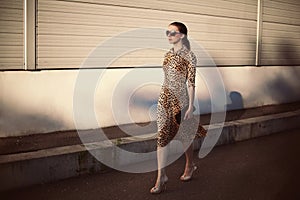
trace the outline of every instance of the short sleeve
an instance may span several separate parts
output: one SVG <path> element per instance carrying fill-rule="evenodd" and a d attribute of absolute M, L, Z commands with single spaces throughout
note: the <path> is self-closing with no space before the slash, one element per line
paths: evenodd
<path fill-rule="evenodd" d="M 197 61 L 196 57 L 193 52 L 190 52 L 188 65 L 187 68 L 187 79 L 188 87 L 195 87 L 195 83 L 196 67 Z"/>

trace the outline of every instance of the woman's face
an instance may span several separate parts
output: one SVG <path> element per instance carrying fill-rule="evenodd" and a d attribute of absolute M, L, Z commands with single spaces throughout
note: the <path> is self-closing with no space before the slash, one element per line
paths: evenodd
<path fill-rule="evenodd" d="M 167 31 L 167 36 L 170 44 L 175 44 L 179 42 L 180 42 L 183 37 L 183 34 L 179 32 L 178 28 L 176 27 L 178 26 L 170 25 L 169 24 Z"/>

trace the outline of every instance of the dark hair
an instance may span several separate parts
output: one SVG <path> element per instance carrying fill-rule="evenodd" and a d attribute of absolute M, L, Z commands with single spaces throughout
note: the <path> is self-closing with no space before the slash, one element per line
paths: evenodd
<path fill-rule="evenodd" d="M 170 25 L 176 26 L 178 28 L 179 32 L 185 35 L 186 36 L 182 39 L 183 45 L 185 45 L 190 51 L 190 43 L 187 37 L 188 37 L 188 32 L 187 28 L 183 23 L 179 22 L 172 22 Z"/>

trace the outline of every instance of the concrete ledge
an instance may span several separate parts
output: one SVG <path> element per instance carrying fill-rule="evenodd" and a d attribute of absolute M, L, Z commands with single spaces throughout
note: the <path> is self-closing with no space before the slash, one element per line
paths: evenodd
<path fill-rule="evenodd" d="M 282 131 L 289 130 L 300 127 L 300 110 L 276 114 L 257 117 L 239 120 L 227 122 L 224 125 L 221 136 L 218 141 L 217 145 L 228 144 L 257 137 L 262 136 L 268 135 L 273 133 L 277 133 Z"/>
<path fill-rule="evenodd" d="M 116 146 L 131 152 L 148 152 L 156 150 L 156 143 L 155 134 L 148 134 L 142 136 L 121 138 L 108 141 L 96 142 L 83 145 L 75 145 L 41 150 L 32 152 L 4 155 L 0 155 L 0 177 L 4 180 L 0 184 L 0 191 L 37 184 L 55 181 L 84 174 L 100 172 L 108 169 L 105 165 L 101 163 L 90 154 L 88 150 L 92 151 L 105 152 Z M 216 145 L 228 144 L 253 138 L 300 127 L 300 110 L 282 113 L 251 118 L 234 121 L 226 122 L 223 127 L 217 125 L 210 125 L 210 131 L 222 128 L 222 133 Z M 125 161 L 121 159 L 122 155 L 115 154 L 116 162 L 123 165 L 141 162 L 141 160 L 133 157 Z M 196 149 L 200 149 L 201 139 L 197 139 L 194 144 Z M 208 129 L 208 125 L 204 127 Z"/>

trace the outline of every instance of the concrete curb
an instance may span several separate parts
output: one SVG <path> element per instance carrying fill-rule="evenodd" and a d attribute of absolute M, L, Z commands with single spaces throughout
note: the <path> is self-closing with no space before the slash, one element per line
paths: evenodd
<path fill-rule="evenodd" d="M 55 181 L 77 176 L 83 174 L 100 172 L 108 169 L 108 167 L 98 161 L 95 157 L 90 154 L 88 150 L 93 151 L 104 152 L 100 155 L 105 156 L 105 152 L 112 150 L 116 145 L 125 150 L 132 152 L 148 152 L 156 150 L 156 143 L 155 134 L 148 134 L 138 137 L 129 137 L 94 143 L 52 148 L 30 152 L 6 155 L 0 155 L 0 177 L 4 180 L 0 184 L 1 191 L 38 184 Z M 228 144 L 257 137 L 271 134 L 300 127 L 300 110 L 282 113 L 257 117 L 233 121 L 225 122 L 223 127 L 218 124 L 208 125 L 204 127 L 209 130 L 212 134 L 215 130 L 222 129 L 222 133 L 216 145 Z M 126 160 L 122 160 L 122 155 L 115 155 L 116 161 L 121 165 L 136 163 L 150 159 L 155 159 L 155 157 L 146 157 L 142 160 L 135 157 L 130 158 L 126 157 Z M 201 139 L 197 139 L 194 143 L 195 149 L 199 149 L 201 144 Z M 214 137 L 213 134 L 206 137 Z"/>

